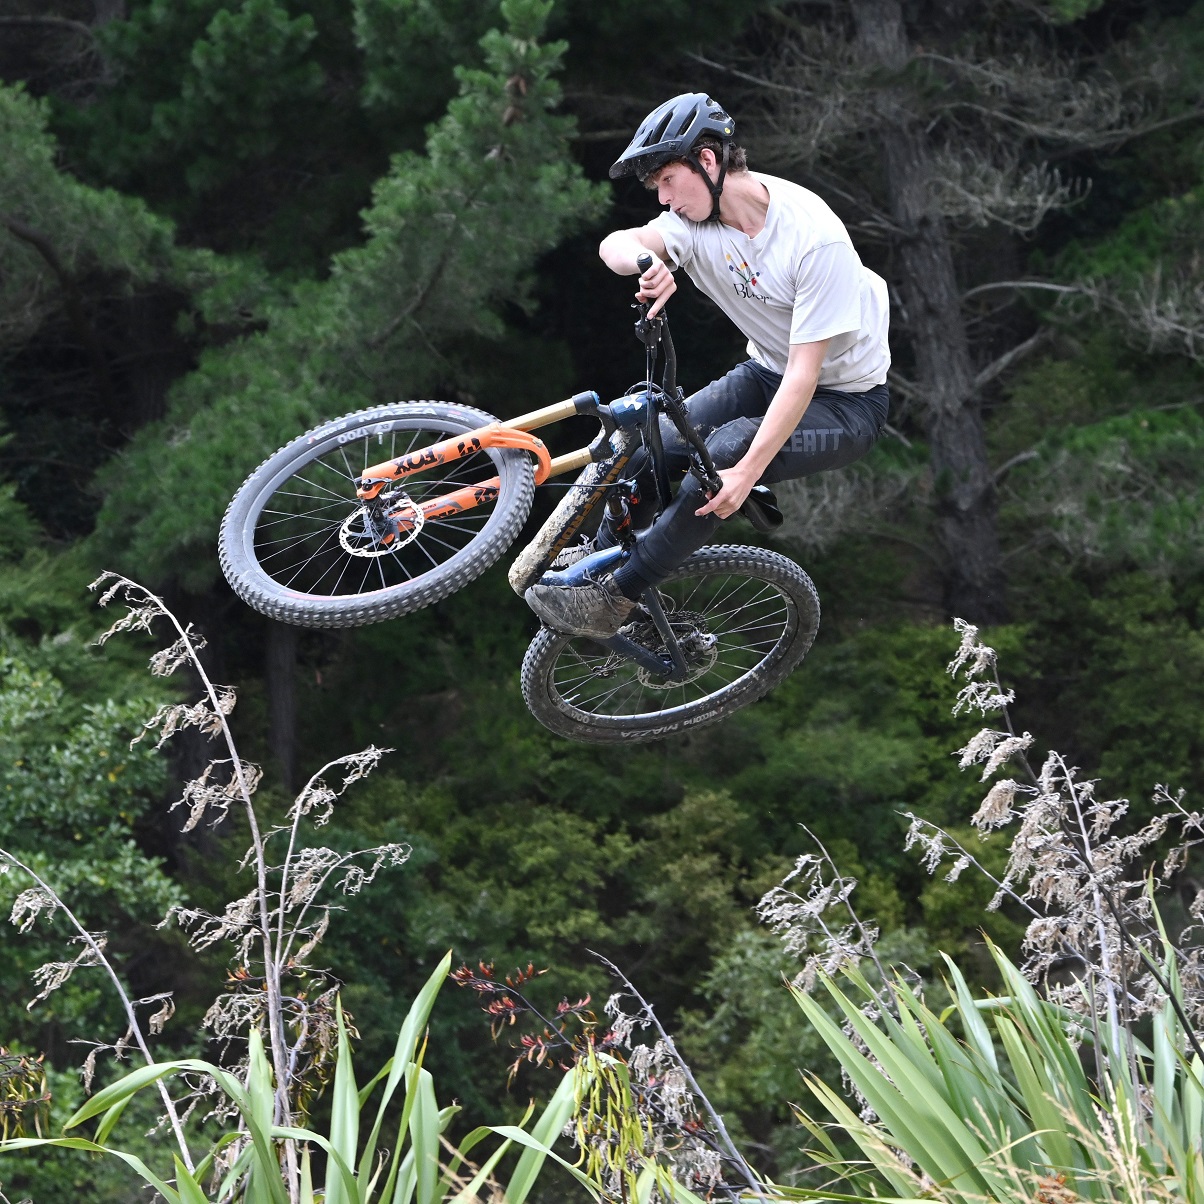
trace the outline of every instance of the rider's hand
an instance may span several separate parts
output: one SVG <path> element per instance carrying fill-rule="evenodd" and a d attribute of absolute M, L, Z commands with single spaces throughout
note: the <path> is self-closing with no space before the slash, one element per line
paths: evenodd
<path fill-rule="evenodd" d="M 700 508 L 695 511 L 696 515 L 701 516 L 715 512 L 721 519 L 725 519 L 740 509 L 757 481 L 757 477 L 738 464 L 732 468 L 717 470 L 723 487 Z"/>
<path fill-rule="evenodd" d="M 676 283 L 672 273 L 664 262 L 652 255 L 653 265 L 639 277 L 639 289 L 636 295 L 638 300 L 642 302 L 654 301 L 649 310 L 648 317 L 654 317 L 676 290 Z"/>

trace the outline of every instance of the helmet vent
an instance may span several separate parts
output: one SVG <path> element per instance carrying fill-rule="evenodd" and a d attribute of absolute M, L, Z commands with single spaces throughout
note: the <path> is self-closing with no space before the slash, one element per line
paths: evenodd
<path fill-rule="evenodd" d="M 714 137 L 724 144 L 730 143 L 734 136 L 735 125 L 731 118 L 713 98 L 701 93 L 683 93 L 662 104 L 647 115 L 624 153 L 610 168 L 610 175 L 614 180 L 626 175 L 637 175 L 641 180 L 671 161 L 684 158 L 690 154 L 698 138 L 704 135 Z"/>
<path fill-rule="evenodd" d="M 672 118 L 673 114 L 670 112 L 665 115 L 663 119 L 659 122 L 654 130 L 645 141 L 644 146 L 651 146 L 661 142 L 665 135 L 668 126 Z"/>
<path fill-rule="evenodd" d="M 694 123 L 698 109 L 691 109 L 683 119 L 675 133 L 675 136 L 680 138 L 688 132 Z"/>

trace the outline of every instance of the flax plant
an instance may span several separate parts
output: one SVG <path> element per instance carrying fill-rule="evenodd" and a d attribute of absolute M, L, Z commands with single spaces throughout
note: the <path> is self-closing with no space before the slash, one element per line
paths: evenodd
<path fill-rule="evenodd" d="M 1038 1204 L 1204 1202 L 1204 951 L 1195 933 L 1204 917 L 1204 890 L 1188 908 L 1194 923 L 1173 943 L 1162 924 L 1155 895 L 1183 866 L 1204 832 L 1204 817 L 1163 786 L 1154 794 L 1160 813 L 1133 832 L 1118 828 L 1128 803 L 1105 798 L 1055 751 L 1035 771 L 1025 757 L 1035 737 L 1017 732 L 1008 713 L 1015 696 L 1000 683 L 994 651 L 960 620 L 961 644 L 948 672 L 963 679 L 954 707 L 994 719 L 957 752 L 962 769 L 981 766 L 983 782 L 1010 767 L 1014 775 L 993 783 L 972 821 L 983 836 L 1016 825 L 1004 876 L 993 877 L 971 850 L 934 824 L 913 815 L 907 846 L 920 846 L 930 873 L 944 866 L 949 881 L 971 868 L 992 878 L 996 888 L 992 909 L 1009 902 L 1029 916 L 1020 967 L 988 941 L 1005 993 L 997 998 L 975 998 L 959 968 L 946 956 L 948 1006 L 937 1012 L 918 983 L 899 974 L 873 982 L 861 971 L 877 934 L 857 919 L 848 900 L 856 883 L 810 857 L 800 860 L 801 893 L 785 883 L 763 899 L 760 911 L 796 951 L 813 950 L 792 988 L 802 1012 L 839 1061 L 861 1111 L 830 1086 L 810 1076 L 810 1091 L 861 1154 L 856 1160 L 840 1150 L 828 1126 L 800 1111 L 821 1152 L 818 1162 L 837 1178 L 847 1199 L 941 1200 L 953 1204 L 1031 1200 Z M 836 906 L 853 919 L 838 929 L 826 916 Z M 780 1189 L 783 1196 L 832 1198 L 831 1193 Z M 829 1008 L 811 995 L 821 987 Z"/>
<path fill-rule="evenodd" d="M 113 1043 L 94 1042 L 82 1072 L 89 1089 L 100 1052 L 138 1049 L 145 1064 L 95 1093 L 66 1123 L 62 1137 L 2 1136 L 0 1154 L 54 1146 L 110 1155 L 123 1161 L 170 1204 L 243 1199 L 249 1204 L 432 1204 L 474 1200 L 483 1189 L 511 1204 L 522 1204 L 548 1158 L 559 1161 L 590 1191 L 594 1184 L 550 1149 L 571 1114 L 578 1078 L 567 1076 L 530 1133 L 519 1126 L 481 1127 L 452 1147 L 444 1134 L 459 1108 L 437 1106 L 433 1077 L 424 1067 L 426 1022 L 451 965 L 447 954 L 414 1000 L 389 1062 L 361 1088 L 355 1079 L 349 1021 L 343 1016 L 336 983 L 310 959 L 328 929 L 334 894 L 358 894 L 383 868 L 405 864 L 410 848 L 396 842 L 345 853 L 310 843 L 306 830 L 327 824 L 342 793 L 374 768 L 386 751 L 372 747 L 328 764 L 310 779 L 279 824 L 266 824 L 254 804 L 261 771 L 240 757 L 228 719 L 236 701 L 233 689 L 212 682 L 199 655 L 204 638 L 177 620 L 160 598 L 128 578 L 106 573 L 92 588 L 103 588 L 99 604 L 124 603 L 126 612 L 98 639 L 101 644 L 120 632 L 150 632 L 158 621 L 167 623 L 172 640 L 150 659 L 151 673 L 162 677 L 188 666 L 202 685 L 199 700 L 164 704 L 136 739 L 154 734 L 157 747 L 189 727 L 221 743 L 225 756 L 214 757 L 173 806 L 184 811 L 184 831 L 241 816 L 250 840 L 239 866 L 251 879 L 248 889 L 217 912 L 175 905 L 159 925 L 178 924 L 198 951 L 225 943 L 231 954 L 230 986 L 210 1006 L 203 1022 L 220 1051 L 246 1050 L 227 1066 L 197 1058 L 157 1061 L 149 1042 L 171 1020 L 171 991 L 133 1000 L 107 952 L 105 934 L 88 931 L 51 884 L 1 849 L 0 865 L 27 875 L 32 884 L 17 897 L 11 919 L 25 931 L 43 914 L 58 913 L 74 928 L 80 952 L 37 971 L 38 1003 L 84 967 L 101 967 L 121 1000 L 129 1029 Z M 171 1171 L 157 1172 L 111 1139 L 131 1099 L 146 1089 L 157 1091 L 176 1144 Z M 309 1099 L 329 1081 L 331 1090 L 331 1128 L 324 1134 L 305 1126 Z M 225 1127 L 215 1140 L 202 1139 L 187 1119 L 202 1102 Z M 521 1146 L 521 1155 L 505 1185 L 494 1174 L 504 1154 Z M 478 1167 L 467 1156 L 491 1133 L 502 1141 Z M 399 1109 L 398 1130 L 390 1148 L 380 1145 L 383 1125 Z M 373 1121 L 365 1136 L 369 1102 L 380 1087 Z M 323 1154 L 325 1181 L 310 1151 Z M 79 1135 L 93 1121 L 92 1136 Z"/>
<path fill-rule="evenodd" d="M 1204 1201 L 1204 1065 L 1197 1056 L 1186 1057 L 1175 1010 L 1167 1006 L 1152 1015 L 1153 1045 L 1135 1042 L 1138 1076 L 1129 1078 L 1129 1050 L 1103 1026 L 1100 1033 L 1111 1081 L 1103 1085 L 1087 1072 L 1081 1044 L 1094 1041 L 1081 1027 L 1078 1015 L 1042 996 L 1002 950 L 989 946 L 1007 995 L 976 999 L 953 960 L 946 958 L 948 1006 L 936 1011 L 914 986 L 898 980 L 891 987 L 894 1010 L 870 1020 L 859 1005 L 874 990 L 854 968 L 821 983 L 845 1024 L 844 1030 L 816 1000 L 795 989 L 799 1005 L 874 1112 L 859 1115 L 837 1091 L 812 1076 L 807 1084 L 830 1118 L 859 1147 L 861 1161 L 841 1153 L 826 1126 L 800 1110 L 800 1117 L 823 1151 L 819 1161 L 859 1196 L 886 1187 L 899 1198 L 937 1200 L 953 1204 L 1031 1200 L 1049 1204 L 1088 1201 L 1137 1203 L 1178 1200 L 1193 1204 Z M 1172 954 L 1162 967 L 1179 990 Z"/>

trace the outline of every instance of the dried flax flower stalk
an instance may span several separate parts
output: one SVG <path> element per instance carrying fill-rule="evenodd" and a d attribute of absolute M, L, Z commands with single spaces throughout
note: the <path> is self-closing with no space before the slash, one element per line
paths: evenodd
<path fill-rule="evenodd" d="M 121 632 L 152 633 L 158 619 L 173 631 L 170 644 L 150 657 L 151 674 L 162 677 L 188 667 L 202 685 L 197 701 L 164 704 L 146 724 L 138 739 L 155 732 L 157 747 L 187 728 L 222 742 L 226 756 L 213 758 L 170 809 L 183 808 L 185 832 L 206 821 L 215 826 L 240 813 L 251 837 L 239 870 L 249 870 L 252 880 L 242 895 L 212 912 L 189 906 L 174 906 L 159 926 L 178 922 L 196 950 L 224 944 L 231 950 L 233 966 L 224 991 L 205 1014 L 205 1028 L 225 1047 L 242 1042 L 251 1026 L 264 1029 L 276 1086 L 272 1122 L 286 1128 L 303 1118 L 317 1086 L 325 1080 L 337 1046 L 336 983 L 310 960 L 327 931 L 333 904 L 324 901 L 324 891 L 358 894 L 384 868 L 405 863 L 410 847 L 396 842 L 347 852 L 310 846 L 301 827 L 306 819 L 316 828 L 328 821 L 342 792 L 373 770 L 387 750 L 372 747 L 324 766 L 290 806 L 284 826 L 264 828 L 252 800 L 261 779 L 261 769 L 240 758 L 228 720 L 237 700 L 233 688 L 212 682 L 199 655 L 206 642 L 191 626 L 182 625 L 157 595 L 127 578 L 108 572 L 92 584 L 102 606 L 123 603 L 126 611 L 95 641 L 100 645 Z M 18 895 L 11 919 L 26 932 L 43 914 L 62 912 L 74 928 L 82 948 L 73 959 L 49 963 L 35 975 L 43 999 L 80 968 L 102 967 L 122 999 L 129 1029 L 114 1042 L 91 1042 L 83 1072 L 89 1083 L 101 1052 L 121 1058 L 136 1045 L 148 1063 L 153 1062 L 146 1034 L 160 1035 L 175 1010 L 169 992 L 131 1000 L 107 954 L 103 935 L 87 931 L 52 887 L 21 862 L 0 850 L 0 871 L 16 868 L 34 883 Z M 204 1097 L 215 1101 L 214 1110 L 230 1117 L 230 1104 L 204 1076 L 179 1077 L 190 1093 L 181 1101 L 172 1098 L 163 1079 L 157 1085 L 184 1164 L 190 1172 L 196 1167 L 183 1132 L 183 1121 Z M 294 1142 L 282 1142 L 283 1170 L 290 1200 L 300 1200 L 300 1164 Z M 224 1148 L 223 1160 L 234 1166 L 239 1140 Z M 278 863 L 268 857 L 285 835 L 288 839 Z M 327 784 L 335 770 L 343 776 L 339 785 Z M 156 1008 L 143 1022 L 137 1011 Z"/>
<path fill-rule="evenodd" d="M 1056 751 L 1050 751 L 1037 771 L 1026 758 L 1035 740 L 1029 732 L 1017 735 L 1008 712 L 1015 695 L 999 683 L 996 651 L 982 641 L 973 624 L 955 620 L 961 643 L 947 671 L 964 679 L 952 710 L 972 710 L 1002 721 L 1005 729 L 983 728 L 956 753 L 961 769 L 982 764 L 982 782 L 1011 765 L 1017 775 L 993 782 L 970 821 L 984 841 L 994 831 L 1013 829 L 1003 877 L 992 876 L 960 842 L 932 822 L 911 814 L 907 845 L 922 848 L 924 867 L 932 874 L 953 857 L 955 873 L 970 865 L 992 880 L 997 890 L 988 908 L 1018 904 L 1030 917 L 1023 941 L 1025 975 L 1054 1001 L 1092 1022 L 1099 1016 L 1131 1045 L 1132 1026 L 1150 1011 L 1170 1006 L 1179 1012 L 1190 1044 L 1200 1053 L 1204 1029 L 1204 982 L 1201 978 L 1199 948 L 1187 947 L 1192 928 L 1181 934 L 1175 958 L 1188 971 L 1177 996 L 1160 968 L 1165 943 L 1156 925 L 1152 897 L 1186 862 L 1188 851 L 1204 837 L 1204 814 L 1187 810 L 1178 796 L 1161 786 L 1155 791 L 1156 814 L 1139 829 L 1121 829 L 1129 808 L 1128 800 L 1100 797 L 1097 782 L 1085 778 Z M 1174 845 L 1160 855 L 1169 836 Z"/>

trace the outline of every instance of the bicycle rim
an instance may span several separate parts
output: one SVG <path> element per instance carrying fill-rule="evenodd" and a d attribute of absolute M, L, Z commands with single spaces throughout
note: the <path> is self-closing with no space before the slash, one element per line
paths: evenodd
<path fill-rule="evenodd" d="M 794 611 L 785 595 L 772 584 L 729 573 L 661 586 L 661 598 L 672 627 L 703 627 L 702 634 L 715 645 L 690 657 L 690 673 L 686 681 L 676 685 L 587 640 L 573 638 L 551 676 L 554 690 L 568 705 L 598 718 L 668 716 L 740 684 L 769 657 L 790 632 Z M 651 622 L 643 622 L 637 639 L 645 646 L 662 653 L 664 646 Z M 680 614 L 703 616 L 702 624 L 683 623 Z"/>
<path fill-rule="evenodd" d="M 767 692 L 790 672 L 810 647 L 819 621 L 819 600 L 807 575 L 790 560 L 760 549 L 716 547 L 699 552 L 658 589 L 672 625 L 682 641 L 690 673 L 678 684 L 654 674 L 594 641 L 543 631 L 532 645 L 524 669 L 524 694 L 534 715 L 550 729 L 573 738 L 596 742 L 652 740 L 685 728 L 714 722 Z M 630 625 L 623 633 L 658 654 L 664 645 L 649 620 Z"/>
<path fill-rule="evenodd" d="M 434 425 L 361 436 L 350 442 L 336 444 L 285 474 L 253 516 L 252 554 L 264 574 L 286 591 L 314 598 L 331 599 L 396 589 L 439 569 L 481 535 L 495 508 L 491 501 L 452 517 L 426 523 L 388 550 L 358 536 L 363 529 L 362 506 L 356 496 L 355 479 L 370 465 L 397 458 L 447 436 L 447 429 Z M 423 504 L 496 475 L 499 470 L 486 452 L 481 452 L 438 468 L 412 475 L 399 484 L 398 509 L 409 515 Z"/>

